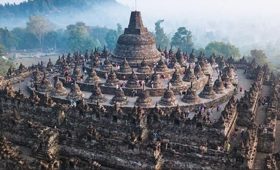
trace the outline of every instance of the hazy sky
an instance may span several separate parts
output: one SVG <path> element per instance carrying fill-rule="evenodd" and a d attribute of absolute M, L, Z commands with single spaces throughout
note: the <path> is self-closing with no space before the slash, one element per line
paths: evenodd
<path fill-rule="evenodd" d="M 242 49 L 253 48 L 277 48 L 280 44 L 280 0 L 137 0 L 137 10 L 142 11 L 143 20 L 145 25 L 152 31 L 154 30 L 154 24 L 157 20 L 162 19 L 166 20 L 163 24 L 164 28 L 167 33 L 171 33 L 170 36 L 175 32 L 178 27 L 183 26 L 192 31 L 194 40 L 201 43 L 197 45 L 203 46 L 209 42 L 205 37 L 211 37 L 216 40 L 230 42 L 238 45 L 238 47 Z M 118 15 L 115 21 L 111 21 L 115 26 L 116 22 L 121 22 L 125 27 L 128 23 L 129 17 L 129 11 L 122 11 L 126 15 Z M 129 7 L 130 10 L 135 10 L 135 0 L 116 0 Z M 10 2 L 10 3 L 23 1 L 21 0 L 0 0 L 0 3 Z M 112 12 L 120 14 L 117 10 Z M 94 23 L 97 25 L 100 23 Z"/>
<path fill-rule="evenodd" d="M 275 16 L 275 15 L 279 16 L 280 12 L 279 8 L 280 6 L 280 0 L 194 0 L 196 1 L 190 0 L 137 0 L 137 9 L 149 14 L 152 14 L 156 15 L 164 13 L 163 12 L 167 15 L 174 15 L 178 16 L 182 15 L 186 15 L 189 13 L 196 13 L 201 15 L 210 14 L 210 15 L 217 14 L 225 14 L 230 17 L 247 15 L 250 16 Z M 135 10 L 135 0 L 116 0 L 130 7 L 131 10 Z M 0 0 L 0 3 L 18 3 L 24 0 Z"/>

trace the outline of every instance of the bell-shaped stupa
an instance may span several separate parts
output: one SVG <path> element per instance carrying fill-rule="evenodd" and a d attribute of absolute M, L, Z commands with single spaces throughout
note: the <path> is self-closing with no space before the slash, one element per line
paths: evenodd
<path fill-rule="evenodd" d="M 130 21 L 128 26 L 129 27 L 125 29 L 124 34 L 120 36 L 117 42 L 117 44 L 113 54 L 110 58 L 111 62 L 120 64 L 124 61 L 125 57 L 127 61 L 131 67 L 137 67 L 137 65 L 140 65 L 144 58 L 149 65 L 151 65 L 155 63 L 160 60 L 161 55 L 159 51 L 157 50 L 156 46 L 155 39 L 153 36 L 143 24 L 141 14 L 139 11 L 133 11 L 132 13 L 131 11 Z"/>

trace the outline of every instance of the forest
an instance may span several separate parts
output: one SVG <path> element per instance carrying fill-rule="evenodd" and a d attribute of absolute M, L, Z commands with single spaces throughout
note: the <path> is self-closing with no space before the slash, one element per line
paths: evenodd
<path fill-rule="evenodd" d="M 41 16 L 30 16 L 25 28 L 15 28 L 11 30 L 4 28 L 0 28 L 0 43 L 6 51 L 24 50 L 53 51 L 59 51 L 63 52 L 74 51 L 83 51 L 92 49 L 96 47 L 101 48 L 105 46 L 112 51 L 116 44 L 118 38 L 123 32 L 123 27 L 119 24 L 116 25 L 115 29 L 110 29 L 105 27 L 89 26 L 82 22 L 77 22 L 77 23 L 68 25 L 65 29 L 55 29 L 54 24 L 46 18 Z M 190 53 L 195 46 L 192 37 L 192 32 L 185 27 L 179 27 L 171 38 L 166 34 L 161 24 L 164 20 L 160 20 L 155 23 L 155 27 L 152 33 L 154 34 L 158 47 L 163 48 L 173 48 L 173 50 L 181 49 L 182 51 Z M 209 55 L 213 53 L 227 57 L 233 56 L 234 57 L 240 57 L 240 52 L 235 46 L 221 42 L 212 42 L 207 45 L 205 49 L 197 49 L 197 51 L 201 51 Z"/>
<path fill-rule="evenodd" d="M 53 13 L 58 13 L 62 11 L 70 9 L 74 9 L 78 6 L 80 7 L 76 9 L 82 10 L 90 7 L 93 5 L 100 5 L 106 3 L 117 3 L 113 0 L 30 0 L 22 2 L 19 4 L 12 4 L 8 3 L 3 5 L 0 4 L 0 15 L 2 18 L 9 17 L 27 17 L 40 14 L 41 15 Z"/>
<path fill-rule="evenodd" d="M 80 52 L 97 48 L 101 49 L 105 46 L 112 52 L 114 49 L 119 36 L 123 33 L 123 30 L 126 25 L 116 24 L 111 27 L 103 26 L 95 26 L 100 25 L 81 21 L 72 21 L 68 19 L 69 24 L 62 26 L 58 26 L 53 17 L 49 17 L 52 15 L 75 10 L 84 11 L 91 9 L 92 6 L 101 6 L 106 3 L 115 4 L 119 4 L 114 0 L 37 0 L 33 1 L 29 0 L 18 5 L 14 4 L 10 4 L 0 5 L 0 20 L 8 17 L 13 18 L 18 18 L 22 17 L 26 18 L 24 21 L 23 26 L 7 27 L 0 27 L 0 56 L 5 55 L 6 52 L 19 51 L 32 51 L 51 52 L 66 53 L 76 51 L 82 51 Z M 190 53 L 194 49 L 197 54 L 202 52 L 207 56 L 214 54 L 226 57 L 240 58 L 241 54 L 240 49 L 227 41 L 211 40 L 203 47 L 197 39 L 197 34 L 193 35 L 192 29 L 183 25 L 177 28 L 172 32 L 166 32 L 169 28 L 164 28 L 165 20 L 159 20 L 154 23 L 154 27 L 149 29 L 155 36 L 157 47 L 162 49 L 171 48 L 175 51 L 179 48 L 184 52 Z M 256 50 L 260 56 L 265 56 L 265 62 L 267 58 L 264 52 Z M 263 59 L 258 60 L 263 62 Z M 97 18 L 100 20 L 105 20 L 103 19 Z M 252 56 L 252 50 L 250 54 Z"/>

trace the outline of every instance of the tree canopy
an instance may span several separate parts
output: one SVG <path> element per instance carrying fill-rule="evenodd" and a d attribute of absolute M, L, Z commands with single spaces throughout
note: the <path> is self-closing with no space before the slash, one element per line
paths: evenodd
<path fill-rule="evenodd" d="M 207 56 L 209 56 L 214 53 L 217 55 L 220 55 L 226 57 L 226 58 L 229 57 L 239 58 L 240 56 L 240 52 L 238 48 L 231 44 L 230 43 L 218 42 L 214 41 L 216 42 L 210 42 L 205 48 L 205 52 Z"/>
<path fill-rule="evenodd" d="M 116 30 L 112 30 L 112 29 L 108 31 L 105 37 L 106 44 L 109 49 L 112 50 L 115 48 L 118 38 L 122 33 L 123 35 L 123 30 L 121 25 L 119 24 L 117 24 L 117 28 Z"/>
<path fill-rule="evenodd" d="M 49 20 L 44 17 L 40 16 L 31 16 L 30 18 L 29 16 L 29 21 L 27 23 L 27 30 L 31 32 L 31 33 L 35 35 L 39 42 L 41 47 L 42 47 L 43 39 L 46 34 L 52 31 L 54 26 Z"/>
<path fill-rule="evenodd" d="M 192 39 L 192 35 L 191 31 L 188 30 L 184 27 L 179 27 L 177 31 L 172 38 L 171 45 L 174 47 L 179 48 L 184 51 L 191 52 L 191 49 L 192 51 L 194 45 Z"/>
<path fill-rule="evenodd" d="M 89 49 L 93 49 L 95 47 L 99 47 L 101 46 L 99 42 L 95 39 L 89 36 L 89 27 L 84 24 L 86 23 L 79 22 L 74 25 L 71 25 L 67 26 L 67 35 L 68 48 L 72 51 L 85 51 Z"/>
<path fill-rule="evenodd" d="M 95 4 L 99 4 L 109 2 L 113 3 L 116 1 L 112 0 L 27 0 L 29 1 L 24 1 L 19 4 L 14 4 L 8 3 L 4 5 L 0 5 L 0 16 L 7 17 L 23 17 L 35 15 L 42 14 L 42 15 L 56 12 L 58 13 L 62 11 L 66 11 L 71 8 L 71 9 L 75 9 L 80 10 L 90 7 Z"/>
<path fill-rule="evenodd" d="M 4 47 L 1 43 L 0 45 L 0 56 L 1 58 L 4 54 Z"/>
<path fill-rule="evenodd" d="M 118 39 L 118 36 L 117 31 L 113 30 L 110 30 L 106 35 L 105 39 L 107 44 L 107 47 L 111 50 L 113 50 L 114 49 Z"/>
<path fill-rule="evenodd" d="M 165 34 L 164 30 L 161 26 L 161 22 L 162 23 L 165 21 L 163 20 L 158 20 L 155 24 L 155 35 L 156 43 L 157 47 L 168 47 L 169 45 L 169 39 L 167 35 Z"/>
<path fill-rule="evenodd" d="M 260 65 L 268 64 L 268 59 L 264 51 L 262 50 L 255 49 L 250 51 L 251 55 L 252 58 L 255 59 L 256 63 Z"/>

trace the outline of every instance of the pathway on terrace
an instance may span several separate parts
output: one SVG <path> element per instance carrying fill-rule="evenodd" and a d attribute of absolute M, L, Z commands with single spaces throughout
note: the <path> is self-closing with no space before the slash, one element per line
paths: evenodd
<path fill-rule="evenodd" d="M 264 123 L 266 118 L 266 113 L 265 108 L 268 106 L 264 105 L 260 105 L 258 108 L 256 115 L 256 125 L 259 126 L 259 125 Z M 268 154 L 259 152 L 258 151 L 256 155 L 254 169 L 257 170 L 262 170 L 264 168 L 265 162 L 264 160 L 265 158 Z M 263 98 L 270 95 L 270 88 L 272 87 L 264 85 L 262 91 L 262 96 Z M 279 130 L 280 132 L 280 129 Z"/>
<path fill-rule="evenodd" d="M 244 70 L 240 69 L 238 69 L 237 72 L 239 85 L 238 86 L 238 93 L 235 95 L 238 100 L 244 96 L 244 90 L 249 91 L 250 88 L 253 82 L 252 80 L 247 79 L 244 73 Z M 221 113 L 224 109 L 224 108 L 228 102 L 227 100 L 226 102 L 220 105 L 221 106 L 221 110 L 217 112 L 218 111 L 214 111 L 212 115 L 210 115 L 210 119 L 211 121 L 214 120 L 218 120 L 221 115 Z M 241 93 L 239 90 L 240 86 L 243 89 Z"/>

